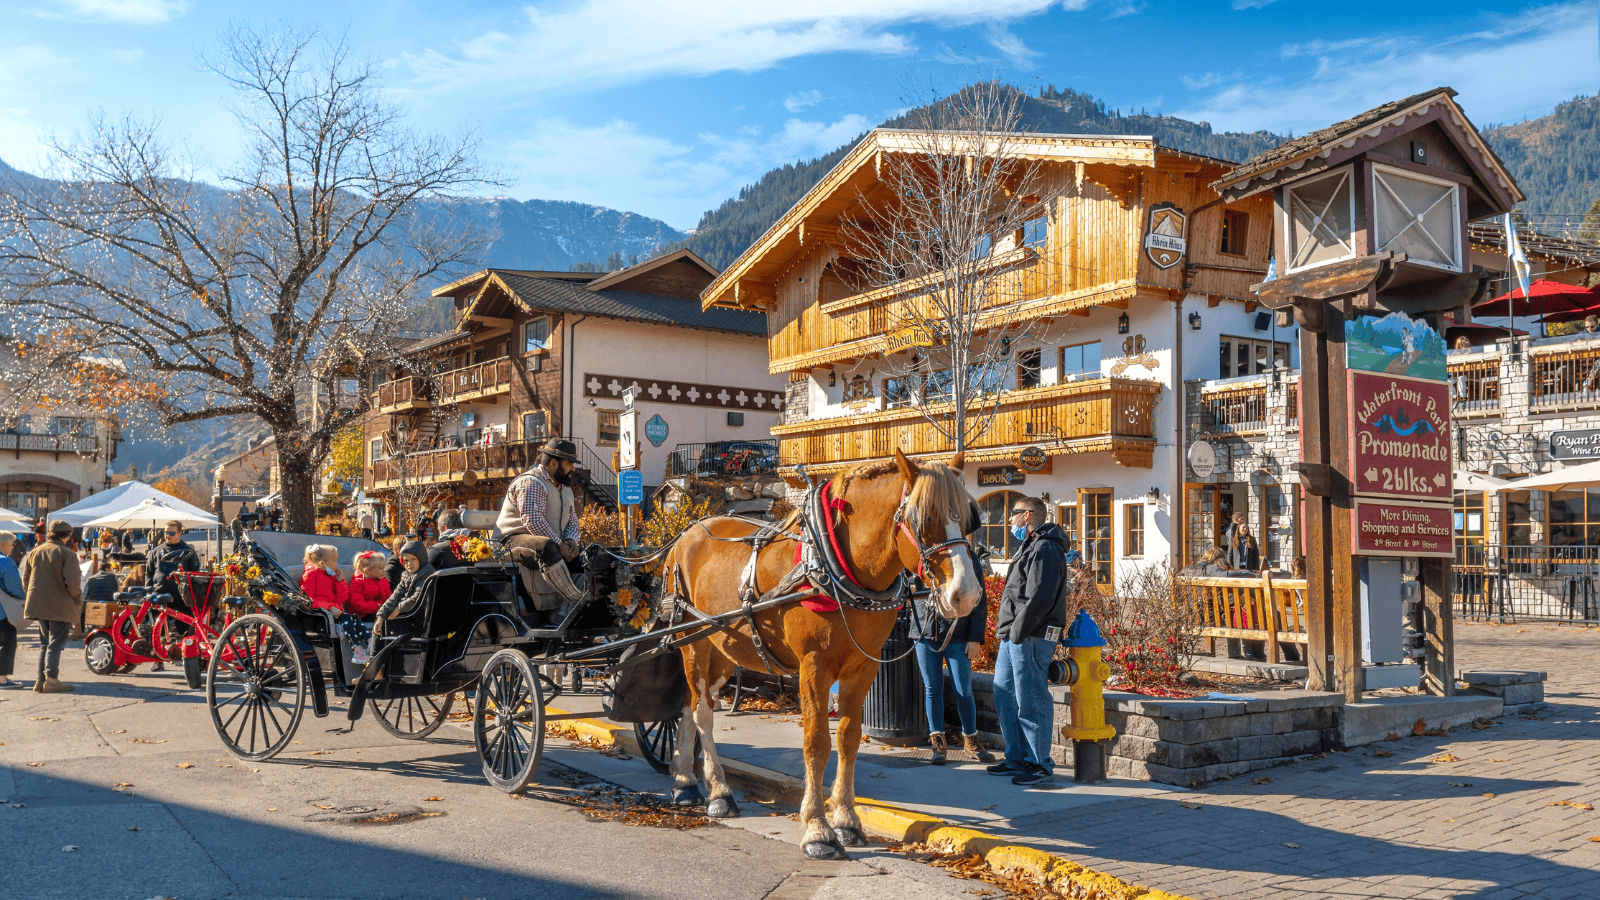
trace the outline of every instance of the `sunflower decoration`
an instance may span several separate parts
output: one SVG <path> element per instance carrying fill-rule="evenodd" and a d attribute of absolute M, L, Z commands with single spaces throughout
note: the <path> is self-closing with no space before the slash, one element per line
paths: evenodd
<path fill-rule="evenodd" d="M 263 591 L 261 597 L 261 602 L 267 606 L 276 608 L 282 599 L 282 595 L 272 591 Z"/>
<path fill-rule="evenodd" d="M 483 562 L 497 559 L 499 555 L 497 548 L 488 542 L 476 537 L 465 540 L 461 553 L 462 557 L 473 562 Z"/>

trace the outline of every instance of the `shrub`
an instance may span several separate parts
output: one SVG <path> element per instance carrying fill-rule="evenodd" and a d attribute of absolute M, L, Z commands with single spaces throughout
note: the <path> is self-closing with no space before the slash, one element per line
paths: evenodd
<path fill-rule="evenodd" d="M 694 501 L 680 497 L 677 502 L 669 506 L 659 508 L 655 515 L 645 522 L 640 530 L 640 540 L 644 545 L 659 547 L 671 542 L 695 522 L 707 516 L 710 503 L 709 497 Z"/>
<path fill-rule="evenodd" d="M 1074 594 L 1075 606 L 1090 612 L 1106 641 L 1105 658 L 1118 682 L 1118 687 L 1134 691 L 1174 689 L 1180 685 L 1179 677 L 1189 670 L 1198 651 L 1202 622 L 1181 581 L 1164 565 L 1152 565 L 1125 570 L 1112 593 L 1102 593 L 1092 585 L 1085 585 Z"/>
<path fill-rule="evenodd" d="M 618 547 L 623 545 L 624 539 L 620 523 L 616 514 L 608 512 L 600 503 L 589 503 L 584 506 L 579 516 L 580 540 L 584 545 L 597 544 L 607 547 Z"/>

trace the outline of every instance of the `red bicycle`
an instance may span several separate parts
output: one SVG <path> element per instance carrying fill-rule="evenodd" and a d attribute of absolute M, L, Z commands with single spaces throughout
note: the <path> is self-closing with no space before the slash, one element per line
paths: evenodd
<path fill-rule="evenodd" d="M 127 605 L 106 627 L 93 629 L 85 637 L 85 655 L 88 668 L 96 675 L 126 674 L 142 663 L 182 663 L 186 683 L 192 690 L 201 687 L 217 635 L 235 619 L 237 611 L 224 602 L 225 577 L 208 573 L 181 573 L 182 593 L 187 593 L 187 614 L 173 607 L 180 600 L 169 593 L 159 593 L 148 587 L 115 594 L 116 601 Z M 213 626 L 220 614 L 221 623 Z"/>

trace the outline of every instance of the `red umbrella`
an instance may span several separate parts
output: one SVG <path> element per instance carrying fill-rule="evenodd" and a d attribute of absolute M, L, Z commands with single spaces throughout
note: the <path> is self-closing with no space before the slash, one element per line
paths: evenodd
<path fill-rule="evenodd" d="M 1453 346 L 1457 337 L 1464 336 L 1474 345 L 1489 343 L 1508 336 L 1508 329 L 1504 327 L 1497 327 L 1473 323 L 1463 323 L 1449 326 L 1446 330 L 1446 341 L 1448 346 Z M 1526 336 L 1527 332 L 1521 329 L 1515 329 L 1515 336 Z"/>
<path fill-rule="evenodd" d="M 1549 324 L 1577 321 L 1581 321 L 1591 315 L 1600 316 L 1600 296 L 1594 305 L 1580 309 L 1547 314 L 1540 321 Z"/>
<path fill-rule="evenodd" d="M 1474 318 L 1516 315 L 1535 315 L 1576 312 L 1600 304 L 1600 290 L 1593 289 L 1541 279 L 1533 282 L 1527 294 L 1523 294 L 1519 288 L 1509 293 L 1482 302 L 1473 309 Z"/>

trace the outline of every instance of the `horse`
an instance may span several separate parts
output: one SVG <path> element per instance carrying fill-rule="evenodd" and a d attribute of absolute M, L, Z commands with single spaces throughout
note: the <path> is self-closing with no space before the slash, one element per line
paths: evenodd
<path fill-rule="evenodd" d="M 737 669 L 798 672 L 806 788 L 801 811 L 806 856 L 816 859 L 848 859 L 844 846 L 864 846 L 865 832 L 855 808 L 854 765 L 860 743 L 864 698 L 879 669 L 878 656 L 895 623 L 901 598 L 891 596 L 908 570 L 925 579 L 939 614 L 952 619 L 971 613 L 983 594 L 979 565 L 967 536 L 978 527 L 978 507 L 964 486 L 959 452 L 949 466 L 937 463 L 915 464 L 897 449 L 892 461 L 859 465 L 840 474 L 807 497 L 828 507 L 810 522 L 811 544 L 825 544 L 841 564 L 831 579 L 812 568 L 810 580 L 830 585 L 804 604 L 795 602 L 762 611 L 683 646 L 683 664 L 689 687 L 682 722 L 692 722 L 703 747 L 708 816 L 733 818 L 740 813 L 716 753 L 711 701 Z M 756 594 L 787 591 L 802 571 L 800 546 L 790 528 L 808 529 L 804 508 L 775 529 L 759 532 L 757 523 L 730 517 L 710 518 L 684 532 L 665 561 L 665 571 L 681 600 L 706 615 L 737 610 Z M 672 763 L 673 802 L 689 806 L 704 801 L 695 778 L 695 733 L 682 728 Z M 830 753 L 829 692 L 838 682 L 838 765 L 828 809 L 823 800 L 823 776 Z M 863 603 L 874 594 L 880 602 Z"/>

